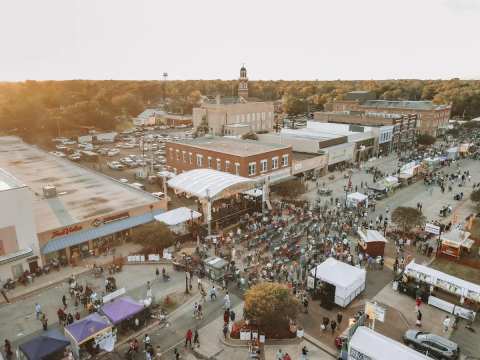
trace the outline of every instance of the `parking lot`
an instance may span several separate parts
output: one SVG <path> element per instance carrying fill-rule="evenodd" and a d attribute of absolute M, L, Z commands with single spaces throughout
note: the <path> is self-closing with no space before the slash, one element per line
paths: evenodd
<path fill-rule="evenodd" d="M 53 139 L 51 154 L 68 159 L 88 168 L 101 172 L 119 181 L 155 194 L 160 197 L 164 196 L 163 178 L 168 176 L 169 169 L 166 165 L 166 159 L 165 142 L 191 138 L 192 134 L 191 128 L 180 128 L 148 127 L 143 130 L 137 128 L 120 133 L 116 136 L 102 137 L 99 133 L 99 141 L 79 143 L 70 139 L 62 138 Z M 191 199 L 179 198 L 169 194 L 172 207 L 189 205 L 193 204 Z"/>

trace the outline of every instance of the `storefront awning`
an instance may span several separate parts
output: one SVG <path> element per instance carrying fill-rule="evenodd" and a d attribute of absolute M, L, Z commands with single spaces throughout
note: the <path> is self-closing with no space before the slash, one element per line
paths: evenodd
<path fill-rule="evenodd" d="M 149 212 L 145 214 L 105 224 L 97 228 L 93 228 L 61 237 L 50 241 L 42 248 L 42 254 L 46 254 L 60 250 L 65 248 L 83 243 L 87 241 L 95 239 L 129 229 L 139 225 L 145 224 L 154 221 L 154 216 L 159 214 L 164 211 L 158 211 Z"/>
<path fill-rule="evenodd" d="M 32 255 L 34 251 L 30 248 L 26 248 L 15 252 L 0 256 L 0 265 L 2 265 L 8 263 L 28 257 Z"/>

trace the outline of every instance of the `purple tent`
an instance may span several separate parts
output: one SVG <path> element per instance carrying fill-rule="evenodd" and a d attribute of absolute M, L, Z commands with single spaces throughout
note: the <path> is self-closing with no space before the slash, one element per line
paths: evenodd
<path fill-rule="evenodd" d="M 129 297 L 121 297 L 116 299 L 115 299 L 109 303 L 103 305 L 100 310 L 114 325 L 116 325 L 124 320 L 130 319 L 132 317 L 144 310 L 145 306 L 141 303 L 134 300 Z"/>
<path fill-rule="evenodd" d="M 108 320 L 97 313 L 94 313 L 72 324 L 65 327 L 65 330 L 78 345 L 88 340 L 95 335 L 100 332 L 104 330 L 113 327 Z"/>

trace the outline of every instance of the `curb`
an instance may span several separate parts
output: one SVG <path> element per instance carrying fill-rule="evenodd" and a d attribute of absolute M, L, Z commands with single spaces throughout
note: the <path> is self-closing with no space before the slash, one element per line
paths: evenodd
<path fill-rule="evenodd" d="M 329 346 L 326 345 L 321 342 L 313 337 L 305 333 L 303 338 L 310 343 L 320 349 L 327 353 L 335 358 L 338 358 L 338 352 Z"/>

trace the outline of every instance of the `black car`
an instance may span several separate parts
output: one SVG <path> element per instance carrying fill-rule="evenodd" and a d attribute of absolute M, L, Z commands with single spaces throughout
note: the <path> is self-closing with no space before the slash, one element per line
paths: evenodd
<path fill-rule="evenodd" d="M 403 340 L 405 344 L 412 348 L 433 358 L 444 360 L 458 359 L 460 351 L 459 346 L 451 340 L 442 337 L 431 333 L 424 332 L 417 330 L 407 330 L 403 336 Z"/>

